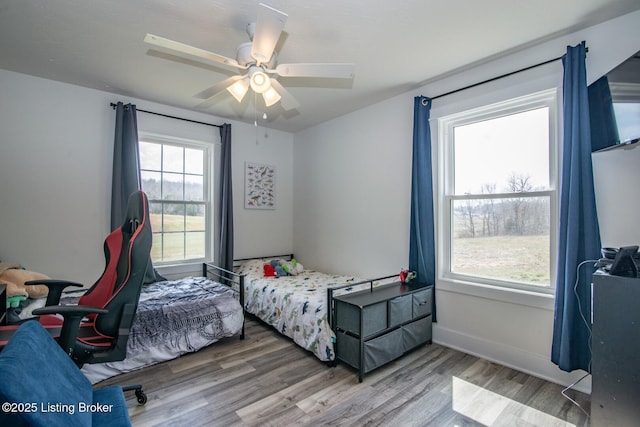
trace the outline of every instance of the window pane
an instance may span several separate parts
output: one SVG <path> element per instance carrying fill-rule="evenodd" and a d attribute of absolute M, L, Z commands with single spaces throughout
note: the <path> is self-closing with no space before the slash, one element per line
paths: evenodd
<path fill-rule="evenodd" d="M 550 208 L 549 197 L 522 197 L 522 198 L 467 200 L 455 200 L 452 204 L 453 226 L 451 243 L 452 249 L 451 271 L 460 274 L 550 287 Z"/>
<path fill-rule="evenodd" d="M 186 210 L 186 231 L 205 231 L 205 210 L 204 206 L 200 205 L 189 205 L 189 204 L 185 206 Z"/>
<path fill-rule="evenodd" d="M 165 172 L 177 172 L 181 173 L 184 171 L 183 167 L 184 163 L 183 154 L 184 150 L 182 147 L 178 147 L 169 145 L 164 145 L 163 148 L 164 148 L 163 159 L 162 165 Z"/>
<path fill-rule="evenodd" d="M 184 259 L 184 241 L 185 237 L 184 233 L 165 233 L 163 236 L 163 261 L 173 261 L 180 260 Z"/>
<path fill-rule="evenodd" d="M 184 231 L 184 227 L 185 219 L 184 214 L 185 210 L 185 206 L 180 204 L 168 204 L 168 203 L 163 206 L 164 213 L 163 218 L 163 232 Z"/>
<path fill-rule="evenodd" d="M 184 199 L 188 201 L 204 201 L 204 193 L 203 176 L 193 175 L 184 175 L 185 183 L 185 195 Z"/>
<path fill-rule="evenodd" d="M 149 203 L 150 221 L 151 227 L 153 232 L 162 232 L 162 203 L 154 203 Z"/>
<path fill-rule="evenodd" d="M 205 232 L 187 232 L 186 235 L 186 242 L 185 255 L 187 259 L 201 258 L 205 257 Z"/>
<path fill-rule="evenodd" d="M 158 171 L 161 170 L 162 146 L 161 144 L 152 143 L 141 141 L 139 141 L 140 167 L 141 169 L 154 170 Z"/>
<path fill-rule="evenodd" d="M 163 180 L 162 195 L 164 200 L 184 200 L 184 175 L 176 173 L 162 173 Z"/>
<path fill-rule="evenodd" d="M 456 195 L 514 192 L 529 191 L 549 189 L 549 109 L 546 107 L 454 127 L 454 151 L 455 161 L 454 184 Z"/>
<path fill-rule="evenodd" d="M 185 148 L 185 173 L 203 175 L 204 159 L 204 150 Z"/>
<path fill-rule="evenodd" d="M 161 172 L 153 172 L 142 170 L 141 173 L 142 186 L 142 190 L 146 193 L 149 199 L 159 199 L 161 196 Z"/>
<path fill-rule="evenodd" d="M 163 238 L 163 234 L 159 232 L 152 232 L 152 241 L 151 256 L 152 260 L 157 261 L 163 261 L 162 254 Z"/>

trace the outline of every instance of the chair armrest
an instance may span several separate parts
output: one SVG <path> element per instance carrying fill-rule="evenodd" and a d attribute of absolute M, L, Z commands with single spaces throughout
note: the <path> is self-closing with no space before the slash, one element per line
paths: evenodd
<path fill-rule="evenodd" d="M 33 315 L 59 314 L 63 316 L 64 320 L 58 341 L 59 344 L 65 352 L 71 356 L 73 355 L 74 344 L 77 338 L 81 322 L 84 317 L 89 314 L 107 314 L 109 310 L 87 306 L 79 306 L 75 305 L 65 306 L 55 305 L 57 306 L 47 306 L 33 310 Z"/>
<path fill-rule="evenodd" d="M 64 318 L 80 317 L 80 319 L 88 314 L 94 313 L 99 314 L 107 314 L 108 310 L 100 308 L 87 306 L 69 305 L 56 305 L 52 306 L 47 306 L 35 309 L 32 313 L 36 315 L 53 314 L 61 314 Z"/>
<path fill-rule="evenodd" d="M 65 280 L 51 279 L 39 279 L 25 282 L 25 286 L 40 285 L 46 285 L 49 289 L 49 291 L 46 302 L 45 306 L 53 306 L 58 305 L 63 289 L 70 286 L 79 287 L 83 287 L 83 285 L 79 283 Z"/>

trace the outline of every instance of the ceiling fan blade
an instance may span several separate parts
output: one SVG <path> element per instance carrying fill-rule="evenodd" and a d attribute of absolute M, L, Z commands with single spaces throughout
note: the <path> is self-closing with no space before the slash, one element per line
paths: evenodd
<path fill-rule="evenodd" d="M 284 28 L 288 15 L 267 5 L 260 3 L 251 50 L 251 56 L 259 63 L 269 63 L 276 45 Z"/>
<path fill-rule="evenodd" d="M 292 64 L 280 64 L 272 71 L 283 77 L 308 77 L 331 78 L 353 78 L 354 74 L 354 64 L 348 63 L 296 63 Z"/>
<path fill-rule="evenodd" d="M 144 41 L 149 44 L 156 46 L 175 52 L 227 65 L 243 69 L 248 67 L 239 64 L 236 60 L 211 52 L 199 48 L 151 34 L 146 34 Z"/>
<path fill-rule="evenodd" d="M 208 99 L 212 97 L 225 90 L 235 82 L 245 77 L 246 76 L 236 75 L 238 76 L 233 76 L 219 82 L 209 88 L 202 91 L 193 96 L 201 99 Z"/>
<path fill-rule="evenodd" d="M 271 85 L 278 93 L 281 96 L 280 103 L 284 110 L 292 110 L 298 108 L 300 105 L 296 99 L 276 80 L 272 78 L 271 81 Z"/>

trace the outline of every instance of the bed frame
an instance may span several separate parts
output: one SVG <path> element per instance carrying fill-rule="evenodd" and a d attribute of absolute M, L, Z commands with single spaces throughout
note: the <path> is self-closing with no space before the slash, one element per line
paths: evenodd
<path fill-rule="evenodd" d="M 204 262 L 202 272 L 203 277 L 212 278 L 220 283 L 229 287 L 238 294 L 243 313 L 243 319 L 246 313 L 244 306 L 244 285 L 245 275 L 239 274 L 217 266 L 212 263 Z M 245 337 L 245 326 L 243 322 L 240 338 L 242 341 Z"/>
<path fill-rule="evenodd" d="M 222 283 L 234 288 L 236 285 L 239 293 L 239 298 L 243 311 L 243 316 L 247 315 L 244 302 L 244 291 L 245 275 L 227 270 L 210 263 L 203 263 L 203 277 L 209 277 L 213 276 L 214 280 L 218 280 Z M 333 317 L 335 304 L 334 299 L 334 292 L 343 289 L 355 288 L 353 290 L 362 290 L 367 288 L 363 285 L 369 285 L 369 289 L 373 290 L 374 282 L 393 278 L 398 276 L 396 274 L 387 276 L 364 280 L 344 285 L 336 286 L 327 289 L 327 320 L 331 329 L 335 330 L 334 321 Z M 294 258 L 294 254 L 286 254 L 272 255 L 234 259 L 234 268 L 239 262 L 261 259 L 283 259 L 290 260 Z M 329 361 L 322 361 L 328 366 L 336 366 L 337 362 L 337 357 L 333 360 Z M 241 339 L 244 339 L 244 323 L 243 325 Z M 258 320 L 264 323 L 258 316 L 251 315 Z"/>

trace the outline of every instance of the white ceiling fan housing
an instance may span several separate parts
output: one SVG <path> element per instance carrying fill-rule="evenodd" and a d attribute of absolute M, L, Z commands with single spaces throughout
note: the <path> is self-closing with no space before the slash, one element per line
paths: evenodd
<path fill-rule="evenodd" d="M 240 103 L 250 87 L 253 91 L 262 95 L 266 106 L 270 106 L 280 101 L 284 110 L 297 109 L 299 105 L 295 99 L 274 77 L 277 76 L 288 77 L 335 78 L 353 79 L 354 75 L 354 64 L 346 63 L 307 63 L 277 64 L 275 47 L 283 31 L 288 15 L 260 2 L 256 23 L 248 23 L 246 30 L 251 42 L 243 43 L 237 47 L 235 60 L 209 51 L 151 34 L 147 34 L 144 41 L 155 46 L 208 62 L 214 62 L 234 67 L 247 72 L 245 74 L 233 76 L 195 95 L 202 99 L 210 99 L 226 90 Z"/>

